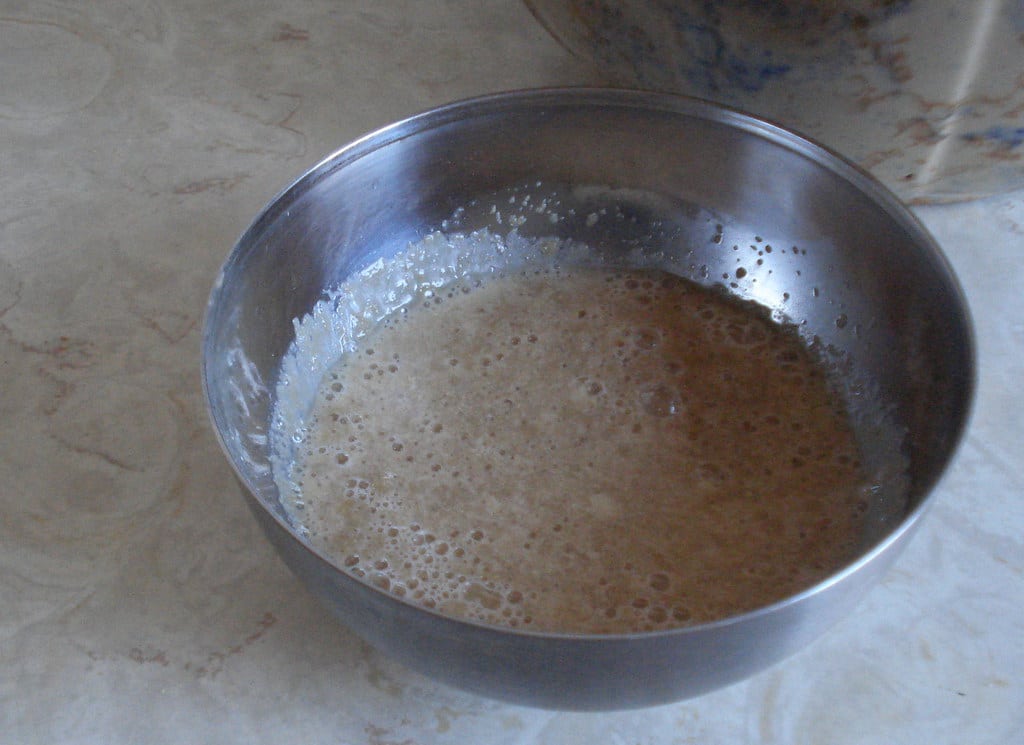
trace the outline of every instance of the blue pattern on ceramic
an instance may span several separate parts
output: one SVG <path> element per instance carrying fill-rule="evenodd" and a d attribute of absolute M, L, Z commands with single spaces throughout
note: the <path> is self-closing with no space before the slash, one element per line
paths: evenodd
<path fill-rule="evenodd" d="M 996 143 L 1006 150 L 1014 149 L 1024 144 L 1024 127 L 1013 127 L 1001 125 L 997 125 L 980 132 L 962 134 L 962 139 L 971 142 L 978 142 L 985 141 L 991 143 Z"/>
<path fill-rule="evenodd" d="M 678 66 L 679 74 L 697 88 L 711 93 L 734 88 L 747 92 L 755 92 L 761 89 L 768 80 L 783 76 L 793 68 L 791 64 L 774 62 L 774 54 L 771 49 L 758 50 L 730 47 L 723 38 L 718 28 L 700 20 L 682 8 L 674 7 L 672 21 L 681 41 L 690 51 L 692 56 L 685 63 Z"/>

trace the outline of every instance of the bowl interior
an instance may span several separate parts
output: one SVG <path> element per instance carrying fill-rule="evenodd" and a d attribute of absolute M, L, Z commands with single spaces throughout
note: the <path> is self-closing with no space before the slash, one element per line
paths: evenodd
<path fill-rule="evenodd" d="M 792 134 L 741 114 L 688 99 L 625 92 L 576 90 L 493 97 L 443 108 L 385 129 L 329 157 L 277 198 L 254 223 L 227 260 L 210 301 L 204 343 L 205 385 L 216 428 L 242 481 L 277 515 L 284 518 L 269 462 L 270 422 L 280 364 L 294 338 L 296 321 L 357 270 L 401 250 L 434 230 L 465 231 L 486 228 L 496 233 L 576 239 L 611 257 L 641 251 L 662 269 L 767 306 L 778 319 L 792 323 L 840 367 L 866 454 L 882 465 L 894 450 L 877 426 L 880 416 L 900 433 L 898 446 L 909 464 L 909 513 L 919 505 L 941 473 L 964 426 L 972 385 L 972 345 L 964 300 L 945 260 L 923 229 L 883 188 L 839 158 Z M 514 212 L 507 207 L 511 194 L 548 208 Z M 618 216 L 613 221 L 587 219 L 601 210 Z M 882 508 L 878 514 L 891 526 L 894 517 Z"/>

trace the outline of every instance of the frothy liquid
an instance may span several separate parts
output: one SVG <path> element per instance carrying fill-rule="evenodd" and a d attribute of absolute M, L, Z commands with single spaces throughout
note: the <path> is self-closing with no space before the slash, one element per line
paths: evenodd
<path fill-rule="evenodd" d="M 866 487 L 849 423 L 822 370 L 795 335 L 749 308 L 679 278 L 655 270 L 557 269 L 551 267 L 450 284 L 388 318 L 325 376 L 290 474 L 300 495 L 295 508 L 312 541 L 350 572 L 390 592 L 453 616 L 533 630 L 597 633 L 661 629 L 720 618 L 776 601 L 823 578 L 852 557 L 863 533 Z"/>

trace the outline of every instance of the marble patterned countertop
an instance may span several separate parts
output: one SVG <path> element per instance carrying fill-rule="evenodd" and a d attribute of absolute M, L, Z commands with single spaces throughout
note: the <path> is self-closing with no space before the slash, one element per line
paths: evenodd
<path fill-rule="evenodd" d="M 973 423 L 927 520 L 895 567 L 849 618 L 804 651 L 754 678 L 698 699 L 642 711 L 576 715 L 509 706 L 436 685 L 382 657 L 335 622 L 284 568 L 251 519 L 208 423 L 199 383 L 199 326 L 211 282 L 236 237 L 273 194 L 333 149 L 369 130 L 447 100 L 521 86 L 599 82 L 588 66 L 565 52 L 518 3 L 300 0 L 291 3 L 128 0 L 34 3 L 0 0 L 0 406 L 4 423 L 0 445 L 0 741 L 12 743 L 364 743 L 371 745 L 446 743 L 857 743 L 1004 745 L 1024 741 L 1024 420 L 1019 389 L 1024 375 L 1024 183 L 981 200 L 914 208 L 944 248 L 962 281 L 974 314 L 980 350 L 980 383 Z"/>

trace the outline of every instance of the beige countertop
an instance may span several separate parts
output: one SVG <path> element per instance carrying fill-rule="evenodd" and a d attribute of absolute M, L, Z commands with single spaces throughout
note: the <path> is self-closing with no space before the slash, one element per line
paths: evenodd
<path fill-rule="evenodd" d="M 597 82 L 595 73 L 552 40 L 521 3 L 301 0 L 290 3 L 96 0 L 76 3 L 0 1 L 0 479 L 0 741 L 14 743 L 551 743 L 1004 744 L 1024 741 L 1024 425 L 1019 392 L 1024 373 L 1024 189 L 976 201 L 914 208 L 944 247 L 963 284 L 976 319 L 981 383 L 972 427 L 912 546 L 854 614 L 800 654 L 743 683 L 691 701 L 635 712 L 570 714 L 513 707 L 440 686 L 382 657 L 333 620 L 281 564 L 251 518 L 208 423 L 199 382 L 200 323 L 213 277 L 240 232 L 274 194 L 328 153 L 366 131 L 451 99 L 521 86 Z M 1009 143 L 1006 154 L 1024 158 L 1023 145 Z"/>

